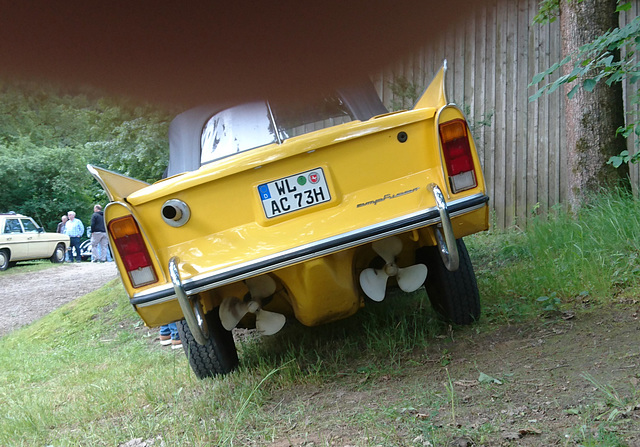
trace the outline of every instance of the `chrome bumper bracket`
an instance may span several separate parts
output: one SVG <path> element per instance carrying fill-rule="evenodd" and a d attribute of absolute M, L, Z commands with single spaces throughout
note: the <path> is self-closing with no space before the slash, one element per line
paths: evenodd
<path fill-rule="evenodd" d="M 208 327 L 199 302 L 192 306 L 189 298 L 183 286 L 178 267 L 179 258 L 173 256 L 169 261 L 169 274 L 180 306 L 187 324 L 196 342 L 201 345 L 205 345 L 209 337 Z"/>
<path fill-rule="evenodd" d="M 457 248 L 457 243 L 453 231 L 446 201 L 440 188 L 434 182 L 427 186 L 433 193 L 438 211 L 440 216 L 441 224 L 435 230 L 435 234 L 440 252 L 441 257 L 446 267 L 449 271 L 456 271 L 459 266 L 459 256 Z"/>

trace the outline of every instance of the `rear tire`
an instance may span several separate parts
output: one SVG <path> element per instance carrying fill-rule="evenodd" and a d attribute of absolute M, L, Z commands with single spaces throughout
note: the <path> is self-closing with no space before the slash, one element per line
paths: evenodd
<path fill-rule="evenodd" d="M 3 271 L 8 269 L 10 265 L 10 260 L 9 262 L 10 256 L 9 252 L 7 249 L 3 249 L 1 250 L 0 251 L 0 271 Z"/>
<path fill-rule="evenodd" d="M 51 257 L 50 256 L 50 261 L 53 263 L 60 263 L 64 262 L 66 252 L 64 244 L 60 243 L 56 247 Z"/>
<path fill-rule="evenodd" d="M 416 262 L 425 264 L 428 269 L 428 273 L 425 285 L 430 301 L 434 309 L 447 320 L 457 325 L 468 325 L 479 319 L 481 312 L 479 293 L 476 278 L 466 246 L 461 238 L 456 240 L 459 256 L 459 267 L 456 271 L 452 272 L 447 269 L 442 261 L 438 247 L 423 247 L 416 252 Z"/>
<path fill-rule="evenodd" d="M 236 348 L 232 333 L 224 328 L 221 324 L 217 307 L 205 315 L 209 331 L 209 337 L 205 345 L 201 345 L 196 342 L 185 320 L 177 321 L 178 332 L 191 367 L 195 374 L 200 379 L 227 374 L 231 372 L 237 368 L 239 362 Z"/>

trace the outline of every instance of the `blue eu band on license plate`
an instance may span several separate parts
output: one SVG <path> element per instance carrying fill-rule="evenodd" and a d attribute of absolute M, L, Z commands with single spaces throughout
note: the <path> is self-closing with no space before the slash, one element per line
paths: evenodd
<path fill-rule="evenodd" d="M 324 173 L 321 167 L 308 171 L 283 178 L 267 183 L 258 186 L 258 192 L 260 196 L 266 217 L 271 218 L 309 207 L 318 204 L 330 201 L 331 198 Z"/>

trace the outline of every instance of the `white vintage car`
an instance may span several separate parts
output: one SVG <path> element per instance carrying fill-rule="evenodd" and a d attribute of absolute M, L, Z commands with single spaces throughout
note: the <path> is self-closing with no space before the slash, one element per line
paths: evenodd
<path fill-rule="evenodd" d="M 64 261 L 66 251 L 69 246 L 70 240 L 67 235 L 45 232 L 43 228 L 37 225 L 34 220 L 30 217 L 14 213 L 0 214 L 0 271 L 4 271 L 18 261 L 41 259 L 49 259 L 56 264 Z"/>

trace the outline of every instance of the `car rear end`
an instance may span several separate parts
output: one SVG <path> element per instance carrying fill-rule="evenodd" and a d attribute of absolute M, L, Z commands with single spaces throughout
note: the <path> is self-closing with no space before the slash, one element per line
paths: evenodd
<path fill-rule="evenodd" d="M 134 192 L 124 201 L 110 204 L 106 213 L 109 230 L 126 286 L 135 303 L 166 299 L 174 295 L 168 272 L 169 259 L 178 257 L 183 278 L 194 289 L 223 286 L 269 270 L 273 270 L 364 243 L 388 235 L 423 229 L 424 243 L 433 245 L 437 242 L 427 229 L 428 211 L 436 209 L 436 200 L 428 185 L 436 184 L 453 210 L 452 225 L 457 238 L 486 229 L 487 212 L 483 179 L 475 149 L 462 113 L 454 106 L 441 109 L 422 109 L 385 116 L 291 139 L 281 145 L 266 147 L 235 156 Z M 160 315 L 144 318 L 153 325 L 163 323 L 166 318 Z M 307 179 L 306 190 L 297 183 L 299 178 Z M 309 187 L 316 178 L 317 186 Z"/>
<path fill-rule="evenodd" d="M 413 110 L 376 115 L 368 119 L 353 120 L 319 129 L 287 130 L 285 138 L 247 150 L 232 151 L 220 159 L 207 160 L 200 168 L 148 185 L 93 167 L 89 168 L 113 198 L 105 210 L 105 221 L 120 273 L 132 303 L 147 325 L 156 326 L 185 318 L 198 343 L 205 344 L 205 338 L 198 334 L 207 315 L 227 307 L 227 319 L 253 299 L 254 289 L 266 297 L 254 310 L 266 309 L 294 317 L 309 326 L 343 318 L 356 312 L 372 294 L 365 274 L 380 256 L 388 258 L 378 241 L 393 240 L 399 247 L 392 264 L 412 264 L 421 248 L 436 246 L 451 271 L 457 269 L 457 240 L 488 228 L 488 209 L 484 181 L 474 142 L 464 115 L 455 105 L 446 105 L 442 70 Z M 219 128 L 203 135 L 202 140 L 220 141 L 220 123 L 212 118 Z M 427 268 L 416 276 L 421 286 Z M 251 286 L 268 276 L 261 286 Z M 255 324 L 258 318 L 244 323 Z"/>

